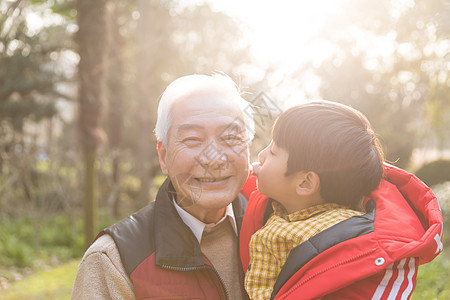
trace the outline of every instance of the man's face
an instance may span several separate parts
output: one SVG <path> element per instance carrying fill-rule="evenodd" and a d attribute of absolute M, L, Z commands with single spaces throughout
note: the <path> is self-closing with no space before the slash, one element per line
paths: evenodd
<path fill-rule="evenodd" d="M 177 203 L 187 211 L 204 222 L 213 222 L 223 216 L 224 208 L 233 201 L 242 187 L 248 175 L 248 147 L 242 112 L 234 101 L 230 101 L 226 96 L 212 92 L 201 92 L 178 100 L 172 105 L 171 114 L 171 124 L 169 129 L 167 146 L 158 143 L 158 152 L 163 173 L 169 176 L 175 188 Z"/>

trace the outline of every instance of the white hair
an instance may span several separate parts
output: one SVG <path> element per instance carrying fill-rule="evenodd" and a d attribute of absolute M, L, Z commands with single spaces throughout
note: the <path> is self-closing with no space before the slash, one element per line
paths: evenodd
<path fill-rule="evenodd" d="M 244 119 L 243 121 L 247 132 L 247 142 L 250 143 L 254 136 L 255 130 L 255 126 L 253 116 L 253 111 L 248 102 L 242 98 L 238 87 L 230 77 L 220 73 L 211 76 L 205 75 L 191 75 L 180 77 L 169 84 L 161 96 L 158 107 L 157 114 L 157 120 L 155 128 L 155 134 L 158 142 L 161 142 L 167 146 L 168 138 L 168 132 L 171 125 L 171 109 L 173 104 L 180 98 L 189 96 L 189 95 L 212 87 L 217 87 L 221 94 L 229 95 L 230 101 L 235 101 L 243 113 Z"/>

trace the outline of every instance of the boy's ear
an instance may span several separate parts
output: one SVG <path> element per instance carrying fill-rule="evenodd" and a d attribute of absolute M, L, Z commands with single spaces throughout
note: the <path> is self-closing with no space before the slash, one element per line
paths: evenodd
<path fill-rule="evenodd" d="M 298 195 L 303 196 L 308 196 L 312 195 L 316 193 L 320 190 L 320 178 L 318 174 L 312 171 L 308 171 L 310 172 L 300 173 L 299 175 L 299 179 L 296 187 L 296 191 Z"/>
<path fill-rule="evenodd" d="M 159 160 L 160 166 L 162 171 L 164 175 L 168 175 L 168 173 L 166 161 L 166 155 L 167 153 L 166 148 L 163 144 L 162 142 L 158 142 L 157 145 L 157 149 Z"/>

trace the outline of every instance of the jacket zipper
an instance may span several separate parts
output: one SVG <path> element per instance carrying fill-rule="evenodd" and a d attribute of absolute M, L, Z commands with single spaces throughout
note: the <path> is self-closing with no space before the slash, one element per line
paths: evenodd
<path fill-rule="evenodd" d="M 161 266 L 162 268 L 174 271 L 193 271 L 203 269 L 210 269 L 214 271 L 221 284 L 222 287 L 225 294 L 225 298 L 228 300 L 229 299 L 229 295 L 227 290 L 222 279 L 217 271 L 213 267 L 206 265 L 198 267 L 176 267 L 163 264 Z"/>

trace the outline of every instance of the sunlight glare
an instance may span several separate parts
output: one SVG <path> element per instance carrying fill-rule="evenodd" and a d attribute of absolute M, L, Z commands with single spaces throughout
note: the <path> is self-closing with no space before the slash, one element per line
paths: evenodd
<path fill-rule="evenodd" d="M 264 65 L 271 65 L 275 64 L 292 70 L 298 67 L 302 63 L 310 59 L 312 56 L 317 55 L 317 51 L 322 51 L 325 49 L 315 49 L 307 45 L 308 41 L 324 23 L 328 15 L 336 11 L 340 4 L 339 1 L 328 0 L 310 1 L 290 1 L 286 0 L 276 1 L 265 1 L 249 0 L 243 1 L 231 0 L 227 1 L 209 0 L 213 8 L 221 10 L 247 24 L 250 29 L 247 34 L 253 48 L 256 59 Z"/>
<path fill-rule="evenodd" d="M 269 68 L 274 70 L 267 79 L 269 92 L 283 108 L 287 108 L 297 103 L 305 101 L 307 94 L 314 95 L 319 83 L 317 77 L 312 74 L 305 74 L 291 78 L 304 64 L 311 63 L 316 66 L 336 51 L 336 47 L 327 40 L 318 38 L 319 33 L 331 15 L 337 14 L 342 5 L 342 1 L 325 0 L 309 1 L 302 0 L 298 1 L 279 0 L 281 1 L 233 0 L 224 1 L 216 0 L 207 0 L 215 10 L 222 11 L 235 18 L 247 25 L 248 29 L 245 34 L 251 46 L 252 55 L 262 70 Z M 246 72 L 246 75 L 253 75 Z"/>

